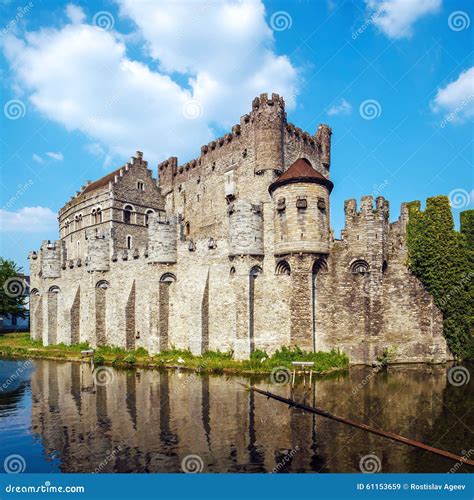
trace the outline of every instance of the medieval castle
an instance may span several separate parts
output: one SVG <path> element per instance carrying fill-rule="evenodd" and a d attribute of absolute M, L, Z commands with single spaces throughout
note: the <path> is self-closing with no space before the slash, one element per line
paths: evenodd
<path fill-rule="evenodd" d="M 81 188 L 59 212 L 59 241 L 44 241 L 39 252 L 30 253 L 32 337 L 47 344 L 89 341 L 91 345 L 116 345 L 132 349 L 144 346 L 151 354 L 173 347 L 189 349 L 196 355 L 208 350 L 232 351 L 237 359 L 247 358 L 255 348 L 272 352 L 283 345 L 297 345 L 306 351 L 338 349 L 347 353 L 352 363 L 371 363 L 387 349 L 395 348 L 395 362 L 444 361 L 450 357 L 442 331 L 442 317 L 432 298 L 406 267 L 406 241 L 407 206 L 403 203 L 399 220 L 390 224 L 388 202 L 382 197 L 363 197 L 358 210 L 356 199 L 345 201 L 345 226 L 340 239 L 335 239 L 330 227 L 330 191 L 331 128 L 321 124 L 314 136 L 287 122 L 283 98 L 264 94 L 253 100 L 251 113 L 244 115 L 231 132 L 202 147 L 200 157 L 180 166 L 175 156 L 158 165 L 158 182 L 139 151 L 126 165 Z"/>

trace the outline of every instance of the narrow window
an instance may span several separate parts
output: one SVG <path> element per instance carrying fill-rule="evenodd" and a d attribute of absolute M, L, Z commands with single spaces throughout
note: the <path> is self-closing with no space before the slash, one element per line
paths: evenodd
<path fill-rule="evenodd" d="M 132 216 L 133 208 L 131 205 L 127 205 L 124 207 L 123 216 L 123 222 L 130 225 Z"/>
<path fill-rule="evenodd" d="M 132 241 L 132 236 L 128 235 L 127 238 L 127 249 L 131 250 L 130 249 L 132 248 L 133 239 Z"/>

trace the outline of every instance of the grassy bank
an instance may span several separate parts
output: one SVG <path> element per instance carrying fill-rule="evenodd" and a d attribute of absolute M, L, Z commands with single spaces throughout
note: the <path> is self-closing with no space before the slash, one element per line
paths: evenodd
<path fill-rule="evenodd" d="M 239 361 L 233 359 L 232 353 L 215 352 L 210 351 L 201 356 L 194 356 L 190 351 L 174 349 L 151 356 L 143 347 L 129 352 L 121 348 L 108 346 L 96 348 L 94 355 L 94 363 L 119 367 L 172 368 L 177 368 L 214 373 L 271 373 L 274 368 L 281 367 L 291 368 L 292 361 L 313 361 L 315 373 L 323 374 L 346 368 L 349 364 L 346 356 L 336 351 L 310 353 L 301 351 L 297 348 L 283 348 L 270 356 L 263 351 L 258 350 L 254 352 L 249 360 Z M 89 349 L 89 345 L 85 343 L 70 345 L 60 344 L 47 346 L 43 346 L 41 342 L 32 340 L 27 333 L 12 333 L 0 335 L 0 356 L 9 357 L 36 358 L 75 361 L 85 361 L 81 355 L 81 350 Z"/>

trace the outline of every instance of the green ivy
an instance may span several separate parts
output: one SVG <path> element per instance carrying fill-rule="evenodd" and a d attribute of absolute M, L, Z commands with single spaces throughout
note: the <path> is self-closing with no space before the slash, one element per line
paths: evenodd
<path fill-rule="evenodd" d="M 435 303 L 443 314 L 443 331 L 451 352 L 459 359 L 474 359 L 473 322 L 473 303 L 474 295 L 473 288 L 474 266 L 473 246 L 474 230 L 474 210 L 461 213 L 461 232 L 455 230 L 449 199 L 445 195 L 428 198 L 425 211 L 420 211 L 420 201 L 409 203 L 409 220 L 407 228 L 408 264 L 412 273 L 419 278 L 429 292 L 433 295 Z"/>

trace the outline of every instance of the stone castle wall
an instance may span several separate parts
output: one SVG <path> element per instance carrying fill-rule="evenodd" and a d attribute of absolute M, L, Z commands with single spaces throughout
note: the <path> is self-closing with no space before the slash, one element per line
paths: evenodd
<path fill-rule="evenodd" d="M 400 222 L 388 223 L 388 201 L 364 197 L 359 212 L 353 199 L 346 202 L 346 224 L 341 240 L 334 240 L 330 228 L 330 192 L 323 184 L 299 182 L 282 185 L 270 193 L 269 186 L 299 158 L 305 158 L 324 179 L 329 179 L 331 129 L 322 124 L 313 136 L 286 122 L 283 98 L 263 95 L 253 101 L 251 113 L 243 116 L 232 132 L 202 147 L 199 157 L 181 166 L 174 157 L 158 165 L 159 181 L 157 185 L 140 153 L 121 169 L 85 187 L 60 212 L 61 239 L 53 243 L 45 242 L 39 252 L 30 254 L 32 301 L 32 335 L 46 343 L 88 341 L 93 345 L 110 344 L 131 348 L 144 347 L 153 353 L 173 347 L 189 349 L 197 355 L 207 350 L 234 351 L 236 358 L 246 358 L 256 348 L 272 352 L 284 345 L 298 345 L 305 349 L 342 349 L 354 363 L 371 363 L 386 349 L 399 344 L 398 361 L 444 361 L 448 355 L 442 333 L 442 319 L 430 296 L 407 270 L 405 240 L 406 211 L 403 207 Z M 83 212 L 82 227 L 71 234 L 65 234 L 64 221 L 79 212 Z M 83 253 L 71 258 L 75 238 L 84 238 Z M 100 204 L 104 212 L 100 222 L 87 211 Z M 124 206 L 134 206 L 130 220 L 125 219 Z"/>

